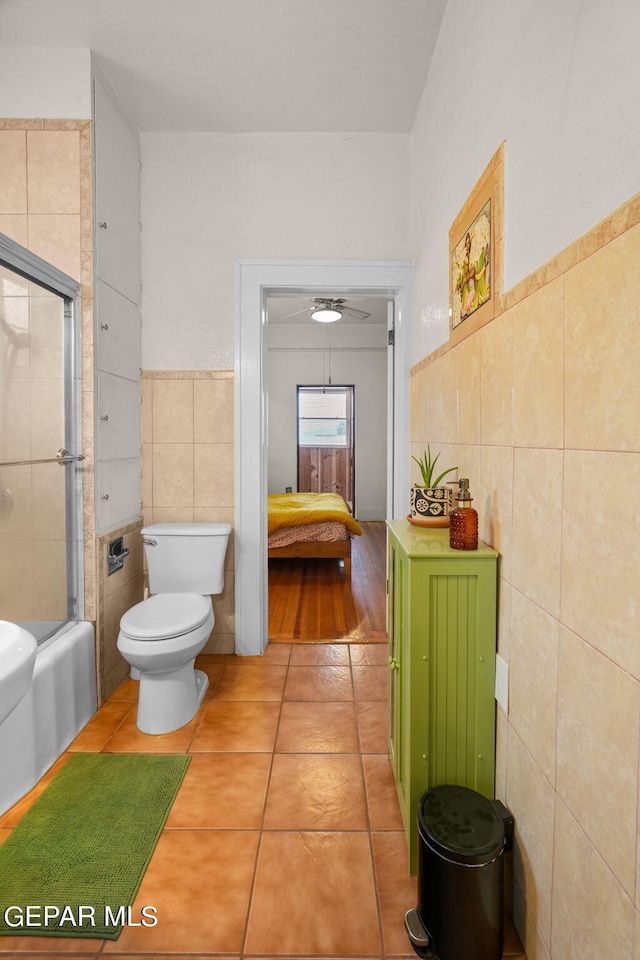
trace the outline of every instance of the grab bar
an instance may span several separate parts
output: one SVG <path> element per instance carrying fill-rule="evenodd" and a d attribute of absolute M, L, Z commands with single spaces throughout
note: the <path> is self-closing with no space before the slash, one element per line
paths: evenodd
<path fill-rule="evenodd" d="M 61 448 L 54 458 L 24 460 L 16 461 L 0 461 L 0 467 L 16 466 L 21 465 L 31 465 L 56 462 L 61 465 L 72 462 L 81 461 L 85 459 L 85 454 L 73 455 L 69 454 L 66 449 Z"/>

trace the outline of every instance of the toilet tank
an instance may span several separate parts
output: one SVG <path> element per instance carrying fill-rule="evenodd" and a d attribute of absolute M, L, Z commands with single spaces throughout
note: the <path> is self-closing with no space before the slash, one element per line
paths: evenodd
<path fill-rule="evenodd" d="M 161 523 L 148 526 L 141 530 L 149 574 L 149 589 L 152 594 L 186 592 L 208 595 L 221 593 L 224 585 L 224 562 L 231 526 L 225 523 L 187 523 Z"/>

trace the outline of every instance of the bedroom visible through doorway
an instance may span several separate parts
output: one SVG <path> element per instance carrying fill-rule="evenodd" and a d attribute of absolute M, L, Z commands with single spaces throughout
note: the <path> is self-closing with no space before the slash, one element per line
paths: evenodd
<path fill-rule="evenodd" d="M 324 385 L 297 385 L 298 492 L 335 493 L 341 495 L 355 515 L 355 455 L 354 386 Z"/>

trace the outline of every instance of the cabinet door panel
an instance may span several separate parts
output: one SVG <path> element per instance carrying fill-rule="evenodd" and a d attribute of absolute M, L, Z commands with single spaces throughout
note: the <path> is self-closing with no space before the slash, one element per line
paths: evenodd
<path fill-rule="evenodd" d="M 97 463 L 98 483 L 98 520 L 99 532 L 140 517 L 141 512 L 140 489 L 140 460 L 118 460 Z"/>
<path fill-rule="evenodd" d="M 98 370 L 134 380 L 140 380 L 141 355 L 140 316 L 139 307 L 102 281 L 98 279 L 96 283 L 96 312 L 97 316 L 96 361 Z"/>
<path fill-rule="evenodd" d="M 95 196 L 96 208 L 96 275 L 138 305 L 140 301 L 139 185 L 139 152 L 137 140 L 121 117 L 101 84 L 95 80 L 95 138 L 96 172 Z"/>
<path fill-rule="evenodd" d="M 99 460 L 123 459 L 139 457 L 141 448 L 140 427 L 140 384 L 108 373 L 98 372 L 98 412 L 97 427 Z"/>

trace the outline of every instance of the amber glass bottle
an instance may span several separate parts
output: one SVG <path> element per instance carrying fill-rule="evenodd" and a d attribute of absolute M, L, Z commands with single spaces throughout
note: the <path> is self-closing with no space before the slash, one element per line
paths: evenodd
<path fill-rule="evenodd" d="M 469 482 L 466 477 L 457 481 L 459 486 L 459 492 L 456 498 L 457 506 L 449 513 L 450 527 L 450 548 L 460 550 L 475 550 L 478 546 L 478 515 L 476 510 L 471 506 L 472 502 L 468 486 Z"/>

